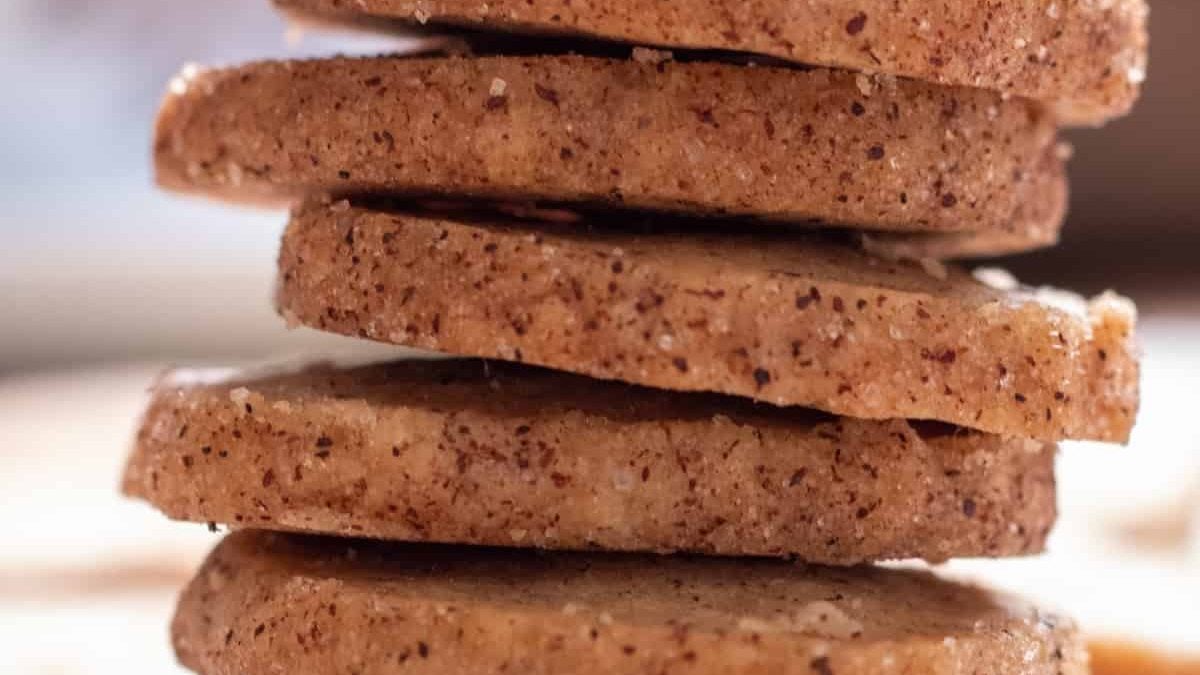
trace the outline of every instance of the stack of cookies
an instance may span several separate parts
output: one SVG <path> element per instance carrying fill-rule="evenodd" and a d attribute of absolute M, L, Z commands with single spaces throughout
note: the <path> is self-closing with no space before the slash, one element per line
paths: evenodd
<path fill-rule="evenodd" d="M 1128 111 L 1144 73 L 1146 8 L 1142 0 L 1034 0 L 996 3 L 871 0 L 634 3 L 621 0 L 275 0 L 289 14 L 325 24 L 434 32 L 437 53 L 260 63 L 219 70 L 188 70 L 173 83 L 158 122 L 154 156 L 162 186 L 237 202 L 293 205 L 279 258 L 277 309 L 289 324 L 448 354 L 351 367 L 325 364 L 261 373 L 170 373 L 156 386 L 123 486 L 175 518 L 234 528 L 182 596 L 172 633 L 181 662 L 204 675 L 272 673 L 1086 673 L 1086 654 L 1070 622 L 981 589 L 870 562 L 1039 553 L 1055 519 L 1055 442 L 1066 439 L 1126 442 L 1139 403 L 1133 305 L 1112 293 L 1092 299 L 1023 286 L 998 269 L 969 272 L 945 260 L 1034 249 L 1056 242 L 1067 199 L 1059 124 L 1095 124 Z"/>

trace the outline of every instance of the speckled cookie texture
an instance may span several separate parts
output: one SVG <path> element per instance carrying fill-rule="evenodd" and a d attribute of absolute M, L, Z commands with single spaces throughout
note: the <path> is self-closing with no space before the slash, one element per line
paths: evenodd
<path fill-rule="evenodd" d="M 842 71 L 757 67 L 705 62 L 655 62 L 576 56 L 501 57 L 391 57 L 259 63 L 178 78 L 159 115 L 155 153 L 158 181 L 166 187 L 240 200 L 286 200 L 317 192 L 431 194 L 605 205 L 894 231 L 979 233 L 1044 239 L 1058 230 L 1064 211 L 1065 179 L 1057 156 L 1053 119 L 1037 104 L 978 90 L 862 76 Z"/>
<path fill-rule="evenodd" d="M 784 556 L 828 564 L 852 564 L 883 559 L 1018 555 L 1039 552 L 1055 518 L 1054 445 L 967 431 L 947 425 L 849 419 L 715 395 L 666 392 L 504 363 L 471 360 L 407 361 L 349 369 L 317 366 L 292 374 L 195 386 L 170 376 L 157 388 L 126 473 L 125 488 L 176 518 L 202 522 L 399 540 L 565 549 L 592 549 Z"/>
<path fill-rule="evenodd" d="M 182 663 L 202 675 L 357 672 L 363 675 L 469 673 L 593 674 L 890 675 L 917 673 L 936 675 L 1085 675 L 1087 654 L 1073 623 L 1013 599 L 972 586 L 948 582 L 925 571 L 805 567 L 781 561 L 586 554 L 549 554 L 512 550 L 377 544 L 352 540 L 306 539 L 246 530 L 229 536 L 215 550 L 183 594 L 172 627 L 173 644 Z"/>
<path fill-rule="evenodd" d="M 997 2 L 918 0 L 755 0 L 732 5 L 724 0 L 690 0 L 654 3 L 601 0 L 493 0 L 483 3 L 472 0 L 274 0 L 284 10 L 301 16 L 357 22 L 372 17 L 408 23 L 545 34 L 584 35 L 622 41 L 685 48 L 710 48 L 760 53 L 799 62 L 908 77 L 946 84 L 980 87 L 1053 102 L 1066 123 L 1094 124 L 1129 111 L 1145 77 L 1148 41 L 1146 0 L 1004 0 Z"/>
<path fill-rule="evenodd" d="M 1069 294 L 997 289 L 954 267 L 885 260 L 814 235 L 640 234 L 614 231 L 616 226 L 539 228 L 373 210 L 342 202 L 310 204 L 294 213 L 281 247 L 277 304 L 287 321 L 333 332 L 460 355 L 500 358 L 667 389 L 723 392 L 781 405 L 803 405 L 863 419 L 934 419 L 1001 434 L 1044 439 L 1079 438 L 1125 441 L 1138 404 L 1138 364 L 1133 335 L 1134 310 L 1130 302 L 1109 293 L 1089 302 Z"/>

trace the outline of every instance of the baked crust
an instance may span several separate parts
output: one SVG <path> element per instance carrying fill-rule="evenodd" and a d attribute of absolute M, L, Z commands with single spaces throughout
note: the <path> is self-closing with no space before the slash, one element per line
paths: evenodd
<path fill-rule="evenodd" d="M 174 518 L 231 525 L 400 540 L 545 548 L 701 552 L 706 554 L 792 556 L 813 562 L 844 565 L 884 559 L 1020 555 L 1039 552 L 1055 519 L 1054 445 L 902 420 L 864 421 L 752 403 L 740 398 L 653 390 L 501 362 L 410 360 L 351 369 L 317 366 L 294 373 L 195 385 L 173 374 L 157 386 L 125 475 L 125 492 L 147 500 Z"/>
<path fill-rule="evenodd" d="M 1110 293 L 1089 302 L 1068 294 L 991 288 L 956 267 L 885 260 L 816 235 L 769 236 L 698 232 L 641 234 L 619 231 L 619 221 L 557 228 L 397 213 L 338 203 L 312 203 L 296 212 L 282 242 L 277 305 L 288 322 L 344 334 L 460 355 L 499 358 L 666 389 L 722 392 L 782 405 L 801 405 L 866 419 L 934 419 L 994 433 L 1051 440 L 1067 438 L 1126 441 L 1138 404 L 1138 363 L 1133 334 L 1135 313 L 1131 303 Z"/>
<path fill-rule="evenodd" d="M 711 48 L 763 54 L 803 63 L 915 78 L 943 84 L 973 86 L 1055 103 L 1059 115 L 1067 124 L 1096 124 L 1128 112 L 1137 97 L 1146 69 L 1148 4 L 1143 0 L 1006 0 L 999 2 L 941 2 L 934 0 L 812 0 L 753 0 L 738 3 L 736 10 L 722 0 L 677 0 L 673 2 L 614 2 L 610 0 L 490 0 L 486 3 L 465 0 L 273 0 L 279 8 L 298 17 L 353 24 L 372 23 L 375 28 L 411 29 L 426 24 L 436 28 L 460 27 L 526 34 L 582 35 L 628 42 L 683 48 Z"/>

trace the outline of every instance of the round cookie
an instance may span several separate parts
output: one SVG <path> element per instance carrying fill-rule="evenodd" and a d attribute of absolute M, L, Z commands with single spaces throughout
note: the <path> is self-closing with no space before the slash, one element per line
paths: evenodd
<path fill-rule="evenodd" d="M 513 32 L 527 41 L 540 34 L 598 38 L 687 49 L 706 48 L 764 54 L 802 63 L 909 77 L 943 84 L 979 87 L 1052 102 L 1066 123 L 1096 124 L 1127 112 L 1136 100 L 1146 69 L 1148 4 L 1145 0 L 1028 0 L 985 3 L 971 1 L 897 0 L 756 0 L 738 3 L 735 11 L 725 0 L 680 0 L 654 3 L 602 0 L 491 0 L 486 3 L 462 0 L 274 0 L 277 6 L 296 17 L 388 28 L 407 28 L 425 24 L 445 30 L 457 28 Z"/>
<path fill-rule="evenodd" d="M 572 56 L 346 59 L 256 63 L 177 80 L 159 115 L 155 152 L 158 181 L 167 187 L 246 201 L 280 201 L 318 192 L 440 195 L 613 206 L 902 232 L 967 232 L 1024 237 L 1058 231 L 1065 207 L 1065 182 L 1052 118 L 1036 104 L 983 91 L 829 71 L 693 62 L 651 62 Z"/>
<path fill-rule="evenodd" d="M 692 675 L 900 675 L 905 672 L 944 675 L 1085 675 L 1087 651 L 1071 622 L 1007 596 L 940 579 L 926 571 L 870 568 L 838 569 L 799 566 L 785 561 L 584 554 L 541 554 L 531 551 L 382 544 L 351 540 L 308 538 L 249 531 L 231 534 L 215 550 L 182 595 L 170 632 L 180 662 L 200 674 L 358 672 L 372 675 L 519 672 L 537 675 L 568 673 L 583 675 L 686 673 Z"/>
<path fill-rule="evenodd" d="M 803 405 L 863 419 L 934 419 L 1000 434 L 1046 439 L 1126 440 L 1138 404 L 1138 364 L 1133 336 L 1134 310 L 1130 302 L 1109 293 L 1089 303 L 1063 292 L 999 291 L 956 268 L 881 259 L 815 234 L 629 233 L 610 220 L 599 227 L 505 224 L 375 210 L 342 203 L 312 203 L 295 213 L 281 244 L 277 305 L 290 324 L 461 355 L 501 358 L 666 389 L 723 392 L 783 405 Z"/>
<path fill-rule="evenodd" d="M 292 373 L 198 384 L 170 376 L 156 388 L 125 475 L 125 493 L 146 499 L 173 518 L 230 525 L 412 541 L 549 548 L 792 556 L 812 562 L 843 565 L 888 559 L 1023 555 L 1040 551 L 1055 518 L 1054 445 L 933 424 L 839 418 L 800 408 L 779 408 L 730 397 L 654 390 L 512 364 L 471 360 L 409 360 L 346 370 L 323 366 Z"/>

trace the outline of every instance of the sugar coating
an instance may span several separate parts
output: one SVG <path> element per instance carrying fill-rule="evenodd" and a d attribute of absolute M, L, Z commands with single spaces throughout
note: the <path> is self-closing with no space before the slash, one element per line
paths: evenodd
<path fill-rule="evenodd" d="M 1060 117 L 1068 124 L 1096 124 L 1129 111 L 1146 76 L 1148 3 L 1144 0 L 1003 0 L 999 2 L 916 0 L 755 0 L 739 2 L 734 12 L 725 0 L 681 0 L 653 3 L 604 0 L 488 0 L 274 0 L 276 5 L 288 13 L 350 23 L 383 19 L 535 34 L 585 35 L 621 41 L 681 48 L 713 48 L 764 54 L 805 63 L 915 78 L 945 84 L 979 87 L 1054 103 Z"/>
<path fill-rule="evenodd" d="M 897 232 L 970 233 L 1028 241 L 1027 247 L 1054 240 L 1063 218 L 1066 182 L 1056 153 L 1054 119 L 1039 105 L 979 90 L 884 78 L 864 97 L 853 73 L 698 62 L 648 62 L 575 56 L 508 57 L 373 58 L 259 63 L 198 74 L 183 94 L 169 93 L 158 120 L 155 159 L 161 185 L 241 201 L 286 201 L 305 194 L 413 193 L 630 207 Z"/>
<path fill-rule="evenodd" d="M 125 475 L 125 492 L 146 499 L 173 518 L 232 525 L 389 539 L 547 548 L 701 552 L 706 554 L 790 556 L 841 566 L 883 559 L 1021 555 L 1040 551 L 1055 518 L 1054 445 L 900 420 L 873 421 L 839 418 L 800 408 L 779 408 L 730 397 L 655 390 L 500 362 L 470 360 L 406 361 L 348 369 L 320 365 L 294 374 L 183 386 L 168 377 L 155 391 Z"/>
<path fill-rule="evenodd" d="M 556 228 L 402 214 L 354 206 L 334 207 L 314 202 L 296 212 L 284 236 L 279 262 L 278 307 L 305 325 L 333 332 L 462 355 L 500 358 L 667 389 L 723 392 L 781 405 L 802 405 L 865 419 L 934 419 L 995 433 L 1051 440 L 1070 438 L 1125 441 L 1138 406 L 1138 369 L 1132 304 L 1106 296 L 1068 311 L 1044 302 L 1046 291 L 995 290 L 952 265 L 931 272 L 929 265 L 884 259 L 820 237 L 687 233 L 633 234 L 619 230 L 620 219 Z"/>
<path fill-rule="evenodd" d="M 347 672 L 412 674 L 523 672 L 537 674 L 672 673 L 766 675 L 901 675 L 905 673 L 1024 675 L 1082 675 L 1087 672 L 1086 650 L 1073 623 L 1018 601 L 972 586 L 948 582 L 923 571 L 805 567 L 781 561 L 583 554 L 541 554 L 529 551 L 377 544 L 353 540 L 299 538 L 253 531 L 231 534 L 215 550 L 183 594 L 171 631 L 180 662 L 201 674 Z"/>

